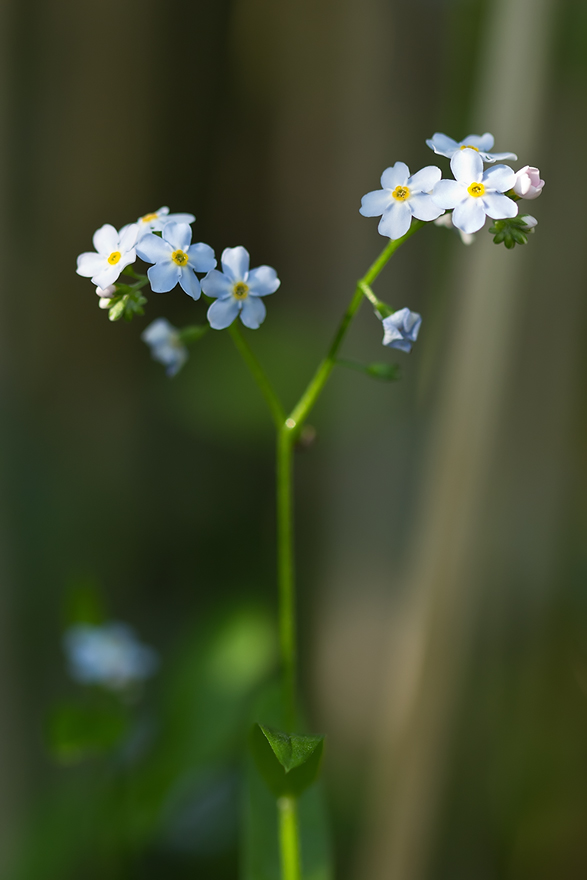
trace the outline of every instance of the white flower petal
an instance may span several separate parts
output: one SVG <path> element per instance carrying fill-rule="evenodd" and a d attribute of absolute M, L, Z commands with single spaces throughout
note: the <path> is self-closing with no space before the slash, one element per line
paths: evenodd
<path fill-rule="evenodd" d="M 381 235 L 386 236 L 393 240 L 397 240 L 407 233 L 411 224 L 412 214 L 408 202 L 402 202 L 396 201 L 383 215 L 379 224 L 378 230 Z"/>
<path fill-rule="evenodd" d="M 457 205 L 453 212 L 453 224 L 459 229 L 466 233 L 472 233 L 476 232 L 484 226 L 486 214 L 481 198 L 468 197 Z"/>
<path fill-rule="evenodd" d="M 361 200 L 361 206 L 359 210 L 360 214 L 366 217 L 371 217 L 380 216 L 393 203 L 393 199 L 390 188 L 370 192 L 363 196 Z"/>
<path fill-rule="evenodd" d="M 224 329 L 230 326 L 239 313 L 239 303 L 234 297 L 230 296 L 215 301 L 208 310 L 207 317 L 211 327 L 218 330 Z"/>
<path fill-rule="evenodd" d="M 394 189 L 398 186 L 405 186 L 410 175 L 408 166 L 402 162 L 396 162 L 393 166 L 386 169 L 381 176 L 381 186 L 385 189 Z"/>
<path fill-rule="evenodd" d="M 186 252 L 190 245 L 192 236 L 192 231 L 189 224 L 179 223 L 168 223 L 164 226 L 163 233 L 163 240 L 168 242 L 175 249 L 180 249 Z"/>
<path fill-rule="evenodd" d="M 469 135 L 459 143 L 459 147 L 465 145 L 474 147 L 479 151 L 487 152 L 491 150 L 494 144 L 494 136 L 487 132 L 481 136 L 473 134 Z"/>
<path fill-rule="evenodd" d="M 424 193 L 418 193 L 409 198 L 409 206 L 414 217 L 423 221 L 431 221 L 436 219 L 443 213 L 443 209 L 436 204 L 431 195 Z"/>
<path fill-rule="evenodd" d="M 487 189 L 495 190 L 499 192 L 504 192 L 513 188 L 516 178 L 516 173 L 508 165 L 496 165 L 486 170 L 482 177 L 483 182 Z"/>
<path fill-rule="evenodd" d="M 214 297 L 224 297 L 232 292 L 234 281 L 218 270 L 211 270 L 202 280 L 201 285 L 204 292 L 207 296 Z"/>
<path fill-rule="evenodd" d="M 274 293 L 279 287 L 281 283 L 274 268 L 264 265 L 250 271 L 247 280 L 251 296 L 262 297 Z"/>
<path fill-rule="evenodd" d="M 170 222 L 185 224 L 191 224 L 196 220 L 195 216 L 189 213 L 174 213 L 172 214 L 168 214 L 168 216 L 158 217 L 157 219 L 161 222 L 165 223 Z"/>
<path fill-rule="evenodd" d="M 213 249 L 208 245 L 204 243 L 195 243 L 189 247 L 187 251 L 192 268 L 198 272 L 208 272 L 215 268 L 217 264 Z"/>
<path fill-rule="evenodd" d="M 135 246 L 137 240 L 139 229 L 138 224 L 129 224 L 121 229 L 119 236 L 120 243 L 119 250 L 123 252 L 130 250 Z"/>
<path fill-rule="evenodd" d="M 224 272 L 228 276 L 234 281 L 245 281 L 249 268 L 249 261 L 250 259 L 248 251 L 242 246 L 238 246 L 233 248 L 227 248 L 222 252 L 221 261 Z"/>
<path fill-rule="evenodd" d="M 93 234 L 93 243 L 97 252 L 107 257 L 113 252 L 119 250 L 119 238 L 117 230 L 110 224 L 105 224 Z"/>
<path fill-rule="evenodd" d="M 426 166 L 417 172 L 408 179 L 407 185 L 411 192 L 416 193 L 429 193 L 440 180 L 442 175 L 440 169 L 435 166 Z"/>
<path fill-rule="evenodd" d="M 84 277 L 91 277 L 102 270 L 108 264 L 104 256 L 94 252 L 87 252 L 77 256 L 77 274 L 78 274 Z"/>
<path fill-rule="evenodd" d="M 136 250 L 140 258 L 145 261 L 151 263 L 156 263 L 169 259 L 173 249 L 172 245 L 152 233 L 148 232 L 137 242 Z"/>
<path fill-rule="evenodd" d="M 187 266 L 185 267 L 180 267 L 179 283 L 181 287 L 192 299 L 196 300 L 200 299 L 201 291 L 200 283 L 193 270 Z"/>
<path fill-rule="evenodd" d="M 440 207 L 444 209 L 452 209 L 467 197 L 467 188 L 463 184 L 453 180 L 444 179 L 438 182 L 434 188 L 432 195 L 433 201 Z"/>
<path fill-rule="evenodd" d="M 451 160 L 451 169 L 456 180 L 467 185 L 473 182 L 477 182 L 481 181 L 483 170 L 483 160 L 475 150 L 467 149 L 457 151 Z"/>
<path fill-rule="evenodd" d="M 118 263 L 116 264 L 120 271 L 121 272 L 127 266 L 135 262 L 136 258 L 136 251 L 134 248 L 122 254 L 122 256 Z"/>
<path fill-rule="evenodd" d="M 485 212 L 493 219 L 498 219 L 511 218 L 517 216 L 519 208 L 516 202 L 506 196 L 499 193 L 487 193 L 479 200 L 483 202 Z"/>
<path fill-rule="evenodd" d="M 240 316 L 242 323 L 247 327 L 251 329 L 257 329 L 265 319 L 266 313 L 266 308 L 263 300 L 258 297 L 250 296 L 243 301 Z"/>
<path fill-rule="evenodd" d="M 152 290 L 156 293 L 163 293 L 168 292 L 176 286 L 179 280 L 181 269 L 171 259 L 167 259 L 149 268 L 147 273 Z"/>
<path fill-rule="evenodd" d="M 442 133 L 437 132 L 433 135 L 432 139 L 426 140 L 426 144 L 437 154 L 449 157 L 458 149 L 458 144 L 456 141 Z"/>
<path fill-rule="evenodd" d="M 480 154 L 485 162 L 492 163 L 496 161 L 500 161 L 509 160 L 516 161 L 518 157 L 516 154 L 510 152 L 500 153 L 487 153 L 480 150 Z"/>
<path fill-rule="evenodd" d="M 120 261 L 118 264 L 112 265 L 105 262 L 102 269 L 92 277 L 92 282 L 97 286 L 104 288 L 114 283 L 118 278 L 124 266 L 121 266 Z"/>

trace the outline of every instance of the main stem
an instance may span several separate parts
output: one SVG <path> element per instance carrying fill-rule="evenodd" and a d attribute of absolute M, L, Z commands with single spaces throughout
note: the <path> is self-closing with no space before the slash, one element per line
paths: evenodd
<path fill-rule="evenodd" d="M 282 880 L 301 880 L 301 870 L 297 801 L 294 797 L 280 797 L 277 803 L 279 819 L 279 832 L 282 875 Z"/>
<path fill-rule="evenodd" d="M 277 467 L 276 481 L 277 491 L 277 565 L 279 600 L 279 626 L 281 653 L 283 672 L 283 700 L 286 729 L 291 732 L 296 730 L 297 702 L 297 659 L 296 616 L 293 535 L 293 495 L 292 490 L 293 468 L 293 448 L 294 436 L 285 422 L 277 433 L 276 463 Z"/>

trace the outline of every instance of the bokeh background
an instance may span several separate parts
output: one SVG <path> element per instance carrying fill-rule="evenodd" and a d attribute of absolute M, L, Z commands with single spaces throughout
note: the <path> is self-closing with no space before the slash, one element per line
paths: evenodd
<path fill-rule="evenodd" d="M 274 0 L 85 0 L 4 0 L 0 6 L 1 197 L 0 399 L 2 408 L 0 530 L 0 873 L 11 880 L 238 876 L 241 738 L 252 698 L 275 667 L 272 428 L 263 403 L 225 333 L 210 333 L 193 349 L 189 365 L 170 382 L 138 337 L 148 320 L 163 314 L 178 326 L 203 319 L 204 309 L 180 292 L 150 296 L 146 318 L 111 325 L 74 263 L 102 223 L 124 224 L 163 205 L 197 214 L 196 238 L 221 249 L 243 243 L 257 264 L 275 265 L 283 282 L 261 330 L 247 336 L 287 403 L 293 403 L 325 348 L 358 278 L 383 246 L 375 222 L 357 214 L 361 194 L 376 188 L 382 169 L 400 159 L 415 169 L 434 160 L 424 141 L 436 130 L 456 137 L 491 130 L 497 146 L 540 168 L 547 185 L 541 199 L 526 206 L 540 222 L 527 247 L 506 251 L 482 231 L 468 249 L 449 231 L 427 227 L 398 254 L 375 288 L 382 299 L 423 313 L 421 337 L 410 357 L 380 349 L 381 327 L 365 306 L 344 346 L 349 358 L 402 361 L 403 381 L 388 385 L 339 369 L 312 415 L 318 441 L 297 459 L 297 518 L 302 660 L 310 727 L 329 736 L 324 782 L 338 878 L 382 880 L 546 880 L 587 876 L 587 631 L 586 278 L 587 6 L 579 0 Z M 128 621 L 160 653 L 161 669 L 133 707 L 135 729 L 124 755 L 63 764 L 48 746 L 48 718 L 61 699 L 84 699 L 67 675 L 61 640 L 78 596 L 99 596 L 108 618 Z M 258 880 L 265 874 L 241 863 L 241 877 Z"/>

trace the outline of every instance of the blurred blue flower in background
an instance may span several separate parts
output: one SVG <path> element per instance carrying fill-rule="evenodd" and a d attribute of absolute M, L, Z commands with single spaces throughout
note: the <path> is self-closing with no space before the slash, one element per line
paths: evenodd
<path fill-rule="evenodd" d="M 422 319 L 421 315 L 411 311 L 406 307 L 383 319 L 384 333 L 383 345 L 409 353 L 412 347 L 412 343 L 416 341 L 422 323 Z"/>
<path fill-rule="evenodd" d="M 170 377 L 176 375 L 189 357 L 187 347 L 182 343 L 179 331 L 166 318 L 157 318 L 141 333 L 141 339 L 150 347 L 152 358 L 166 366 L 166 374 Z"/>
<path fill-rule="evenodd" d="M 148 678 L 155 672 L 159 663 L 156 652 L 151 648 L 140 643 L 136 637 L 132 628 L 120 622 L 112 622 L 101 625 L 79 624 L 71 626 L 64 635 L 63 644 L 68 661 L 70 677 L 83 684 L 96 684 L 115 691 L 123 690 Z"/>

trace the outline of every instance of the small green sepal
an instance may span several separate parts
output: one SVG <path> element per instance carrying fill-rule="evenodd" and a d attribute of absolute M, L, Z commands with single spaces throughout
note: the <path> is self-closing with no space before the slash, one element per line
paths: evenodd
<path fill-rule="evenodd" d="M 257 723 L 251 729 L 250 746 L 258 770 L 271 791 L 276 797 L 289 796 L 297 797 L 314 783 L 319 773 L 324 745 L 324 736 L 306 736 L 298 734 L 289 734 L 271 727 Z"/>
<path fill-rule="evenodd" d="M 495 221 L 489 229 L 490 234 L 494 235 L 494 243 L 499 244 L 503 243 L 507 249 L 513 249 L 517 243 L 519 245 L 524 245 L 528 243 L 528 234 L 533 232 L 534 230 L 526 225 L 525 218 L 526 214 L 512 218 L 509 218 Z"/>

